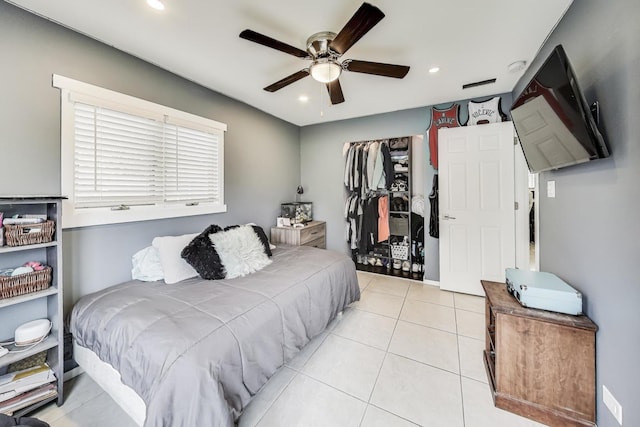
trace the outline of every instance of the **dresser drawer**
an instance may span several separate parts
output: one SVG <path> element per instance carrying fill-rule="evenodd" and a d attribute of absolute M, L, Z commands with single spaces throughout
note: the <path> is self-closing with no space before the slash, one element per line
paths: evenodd
<path fill-rule="evenodd" d="M 327 248 L 326 247 L 325 236 L 318 238 L 309 242 L 305 243 L 304 246 L 308 246 L 323 249 Z"/>
<path fill-rule="evenodd" d="M 325 235 L 325 223 L 320 223 L 322 224 L 318 224 L 311 226 L 307 226 L 304 228 L 300 229 L 300 244 L 305 245 L 320 238 L 324 239 Z"/>
<path fill-rule="evenodd" d="M 302 228 L 292 227 L 271 227 L 271 242 L 275 244 L 302 245 L 322 248 L 326 247 L 325 235 L 326 223 L 322 221 L 312 221 Z"/>

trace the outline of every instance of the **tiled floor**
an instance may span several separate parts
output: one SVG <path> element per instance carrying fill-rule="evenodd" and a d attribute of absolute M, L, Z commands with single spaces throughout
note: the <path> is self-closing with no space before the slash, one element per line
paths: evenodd
<path fill-rule="evenodd" d="M 480 297 L 444 292 L 435 287 L 416 282 L 358 272 L 363 298 L 345 311 L 323 334 L 315 339 L 269 381 L 247 408 L 239 422 L 239 427 L 295 426 L 380 427 L 439 426 L 496 427 L 541 426 L 532 421 L 495 408 L 492 401 L 482 360 L 484 316 L 484 300 Z M 66 383 L 67 396 L 65 404 L 59 408 L 52 404 L 34 415 L 50 423 L 52 427 L 73 426 L 135 426 L 129 417 L 85 374 Z"/>

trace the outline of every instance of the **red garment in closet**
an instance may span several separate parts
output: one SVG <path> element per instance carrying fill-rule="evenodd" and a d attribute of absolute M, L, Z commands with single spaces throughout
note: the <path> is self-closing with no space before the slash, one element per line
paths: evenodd
<path fill-rule="evenodd" d="M 389 196 L 381 196 L 378 200 L 378 242 L 384 241 L 388 239 L 390 235 L 389 224 Z"/>

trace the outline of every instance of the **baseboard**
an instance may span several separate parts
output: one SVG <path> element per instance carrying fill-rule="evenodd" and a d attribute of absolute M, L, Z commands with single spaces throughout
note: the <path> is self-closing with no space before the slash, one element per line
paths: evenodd
<path fill-rule="evenodd" d="M 427 279 L 423 279 L 423 283 L 429 285 L 440 287 L 440 282 L 438 281 L 431 280 Z"/>
<path fill-rule="evenodd" d="M 83 373 L 84 373 L 84 370 L 79 366 L 76 367 L 64 373 L 63 377 L 63 381 L 67 381 L 73 378 L 78 376 Z"/>

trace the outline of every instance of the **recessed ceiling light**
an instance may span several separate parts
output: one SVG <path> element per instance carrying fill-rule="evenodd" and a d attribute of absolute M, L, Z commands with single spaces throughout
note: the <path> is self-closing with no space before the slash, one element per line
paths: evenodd
<path fill-rule="evenodd" d="M 161 11 L 165 9 L 165 7 L 163 3 L 159 0 L 147 0 L 148 5 L 153 8 Z"/>
<path fill-rule="evenodd" d="M 303 103 L 307 102 L 309 99 L 309 97 L 305 95 L 302 95 L 298 97 L 298 100 Z"/>
<path fill-rule="evenodd" d="M 440 68 L 436 66 L 431 68 L 428 71 L 433 74 L 438 72 L 440 69 Z"/>
<path fill-rule="evenodd" d="M 512 73 L 518 72 L 524 70 L 526 66 L 526 61 L 522 60 L 520 60 L 512 63 L 508 65 L 508 71 Z"/>

